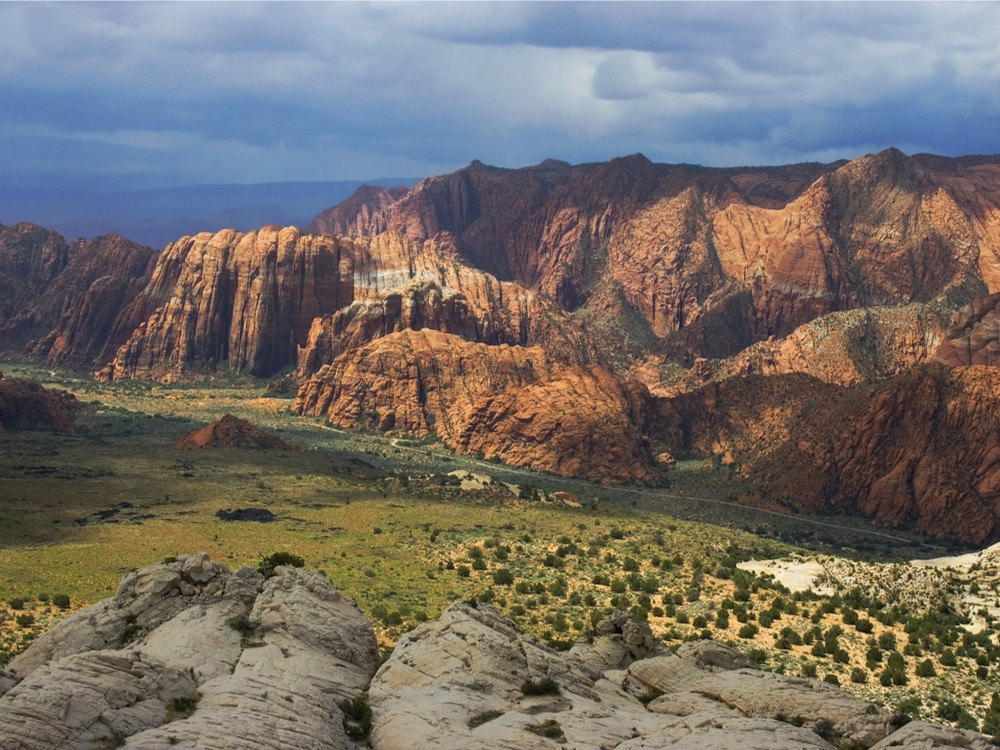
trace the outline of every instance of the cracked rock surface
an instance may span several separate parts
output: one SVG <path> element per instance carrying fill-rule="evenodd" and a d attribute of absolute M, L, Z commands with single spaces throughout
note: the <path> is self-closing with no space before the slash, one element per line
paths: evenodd
<path fill-rule="evenodd" d="M 897 748 L 984 750 L 994 745 L 983 735 L 922 722 L 911 722 L 822 682 L 762 672 L 750 667 L 738 651 L 710 641 L 689 642 L 672 654 L 653 637 L 647 625 L 622 612 L 600 622 L 591 638 L 560 654 L 525 634 L 492 606 L 455 602 L 437 619 L 405 634 L 382 666 L 370 620 L 322 576 L 302 569 L 281 567 L 269 578 L 247 567 L 233 573 L 201 553 L 132 572 L 123 580 L 115 596 L 73 615 L 44 635 L 0 673 L 0 750 L 124 748 L 355 748 L 339 704 L 367 690 L 373 721 L 366 745 L 378 750 L 436 747 L 461 750 L 557 748 L 637 750 L 644 748 L 711 748 L 721 750 L 844 748 L 879 750 Z"/>

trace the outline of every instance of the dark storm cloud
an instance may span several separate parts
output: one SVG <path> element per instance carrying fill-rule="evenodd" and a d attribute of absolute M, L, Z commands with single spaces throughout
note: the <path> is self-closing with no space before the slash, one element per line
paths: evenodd
<path fill-rule="evenodd" d="M 1000 108 L 1000 56 L 994 43 L 1000 24 L 999 3 L 67 3 L 0 3 L 5 46 L 0 58 L 0 146 L 11 156 L 0 169 L 0 182 L 31 175 L 43 182 L 90 171 L 158 183 L 334 179 L 415 176 L 451 170 L 475 159 L 516 167 L 554 157 L 580 163 L 641 151 L 656 160 L 726 165 L 843 158 L 888 146 L 948 154 L 1000 151 L 995 142 Z"/>

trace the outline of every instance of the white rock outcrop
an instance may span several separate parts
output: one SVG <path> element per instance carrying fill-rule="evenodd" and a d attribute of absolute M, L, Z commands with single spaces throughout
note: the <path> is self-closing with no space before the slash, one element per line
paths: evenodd
<path fill-rule="evenodd" d="M 367 691 L 372 729 L 364 744 L 377 750 L 437 747 L 449 750 L 708 748 L 715 750 L 882 749 L 897 748 L 985 750 L 994 744 L 976 733 L 907 720 L 824 683 L 751 669 L 738 651 L 710 641 L 686 643 L 673 654 L 654 638 L 646 624 L 620 612 L 599 623 L 591 638 L 560 654 L 525 634 L 491 605 L 456 602 L 437 619 L 405 634 L 381 668 L 375 635 L 365 615 L 318 573 L 280 566 L 270 578 L 248 568 L 232 573 L 202 553 L 129 573 L 114 597 L 83 610 L 49 631 L 0 673 L 0 750 L 87 750 L 98 747 L 252 750 L 356 748 L 340 705 Z"/>

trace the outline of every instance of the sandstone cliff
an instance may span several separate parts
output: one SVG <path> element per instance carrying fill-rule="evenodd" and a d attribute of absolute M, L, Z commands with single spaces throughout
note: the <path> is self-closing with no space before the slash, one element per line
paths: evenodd
<path fill-rule="evenodd" d="M 362 196 L 318 216 L 313 225 L 322 232 L 361 234 L 390 229 L 421 239 L 452 233 L 459 253 L 473 265 L 538 290 L 572 311 L 588 305 L 599 281 L 615 281 L 634 311 L 642 316 L 669 353 L 690 358 L 730 356 L 752 342 L 785 335 L 817 317 L 839 310 L 944 299 L 961 303 L 986 290 L 1000 289 L 1000 267 L 994 247 L 1000 221 L 1000 167 L 994 159 L 953 160 L 906 156 L 892 149 L 850 162 L 753 170 L 720 170 L 652 164 L 641 155 L 575 167 L 553 161 L 521 170 L 500 170 L 476 162 L 455 174 L 427 179 L 395 200 L 386 195 Z M 719 329 L 729 333 L 722 341 L 715 334 Z"/>
<path fill-rule="evenodd" d="M 652 358 L 633 370 L 632 375 L 646 385 L 654 395 L 669 397 L 697 388 L 708 382 L 755 375 L 807 374 L 828 383 L 845 386 L 877 382 L 899 374 L 916 365 L 939 358 L 947 337 L 941 313 L 925 305 L 914 304 L 902 307 L 869 308 L 832 313 L 801 326 L 786 337 L 755 343 L 733 357 L 717 360 L 698 360 L 681 378 L 669 377 L 670 363 L 661 358 Z"/>
<path fill-rule="evenodd" d="M 567 367 L 552 359 L 543 348 L 479 344 L 433 330 L 406 330 L 379 338 L 362 347 L 342 354 L 304 381 L 294 405 L 299 413 L 328 416 L 336 424 L 425 436 L 435 434 L 458 451 L 499 457 L 513 465 L 617 481 L 648 481 L 655 477 L 649 450 L 639 431 L 643 397 L 634 395 L 602 368 Z"/>
<path fill-rule="evenodd" d="M 34 356 L 48 356 L 51 366 L 88 367 L 109 357 L 120 343 L 110 333 L 115 317 L 145 285 L 156 259 L 154 251 L 114 234 L 98 237 L 89 242 L 78 239 L 68 243 L 57 233 L 29 224 L 22 224 L 12 227 L 0 227 L 0 350 L 10 354 L 22 354 L 26 346 Z"/>
<path fill-rule="evenodd" d="M 365 616 L 320 574 L 279 566 L 270 578 L 246 567 L 234 573 L 201 554 L 135 571 L 124 577 L 115 596 L 74 615 L 45 634 L 0 674 L 0 747 L 23 750 L 78 749 L 108 745 L 127 748 L 354 748 L 356 738 L 377 750 L 438 746 L 459 750 L 566 746 L 634 750 L 642 747 L 739 749 L 764 746 L 772 750 L 911 747 L 985 750 L 993 744 L 976 733 L 913 722 L 849 695 L 826 683 L 753 670 L 737 651 L 709 641 L 687 643 L 674 655 L 657 642 L 646 625 L 619 611 L 598 624 L 593 637 L 560 654 L 522 633 L 492 606 L 455 603 L 439 618 L 404 635 L 381 668 L 375 635 Z M 371 727 L 366 741 L 353 733 L 363 726 L 345 718 L 344 705 L 367 690 Z M 552 688 L 534 696 L 523 687 L 547 683 Z M 655 690 L 663 694 L 650 702 L 645 694 Z"/>
<path fill-rule="evenodd" d="M 937 363 L 920 365 L 878 384 L 843 389 L 803 375 L 736 378 L 715 383 L 663 402 L 654 436 L 674 455 L 713 455 L 735 464 L 756 489 L 745 500 L 792 512 L 838 512 L 867 515 L 880 525 L 912 528 L 932 536 L 951 537 L 979 545 L 997 539 L 1000 528 L 1000 370 L 981 366 L 951 369 Z"/>
<path fill-rule="evenodd" d="M 934 354 L 934 358 L 950 366 L 987 365 L 1000 368 L 1000 293 L 976 298 L 956 314 L 955 318 L 945 332 L 939 347 Z"/>
<path fill-rule="evenodd" d="M 108 373 L 116 379 L 140 376 L 167 377 L 182 375 L 188 370 L 211 371 L 226 361 L 232 371 L 265 377 L 296 361 L 297 347 L 304 342 L 314 318 L 345 306 L 352 298 L 352 277 L 344 268 L 352 265 L 352 245 L 331 239 L 304 235 L 294 228 L 267 227 L 244 235 L 232 230 L 183 238 L 165 247 L 148 285 L 116 322 L 117 329 L 131 332 L 126 343 L 118 351 Z"/>

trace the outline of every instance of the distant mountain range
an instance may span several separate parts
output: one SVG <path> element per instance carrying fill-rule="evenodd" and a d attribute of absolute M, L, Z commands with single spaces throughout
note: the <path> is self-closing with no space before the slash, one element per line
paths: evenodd
<path fill-rule="evenodd" d="M 56 230 L 69 239 L 80 237 L 88 239 L 114 232 L 155 249 L 161 249 L 169 242 L 185 235 L 230 228 L 246 231 L 270 224 L 285 226 L 306 226 L 318 212 L 346 199 L 362 184 L 390 187 L 413 185 L 417 180 L 402 178 L 366 182 L 350 181 L 199 185 L 113 192 L 0 187 L 0 222 L 11 225 L 27 221 Z"/>
<path fill-rule="evenodd" d="M 514 171 L 480 164 L 404 187 L 365 186 L 296 227 L 269 226 L 180 237 L 209 227 L 192 225 L 160 253 L 114 235 L 72 242 L 35 225 L 0 226 L 0 352 L 45 358 L 51 367 L 88 368 L 106 378 L 192 379 L 227 371 L 296 383 L 298 413 L 327 417 L 342 426 L 438 438 L 458 452 L 610 483 L 661 481 L 675 458 L 707 459 L 740 479 L 740 501 L 791 512 L 862 514 L 884 524 L 981 543 L 1000 537 L 1000 157 L 909 156 L 892 149 L 846 162 L 724 169 L 653 163 L 639 154 L 585 166 L 552 161 Z"/>

